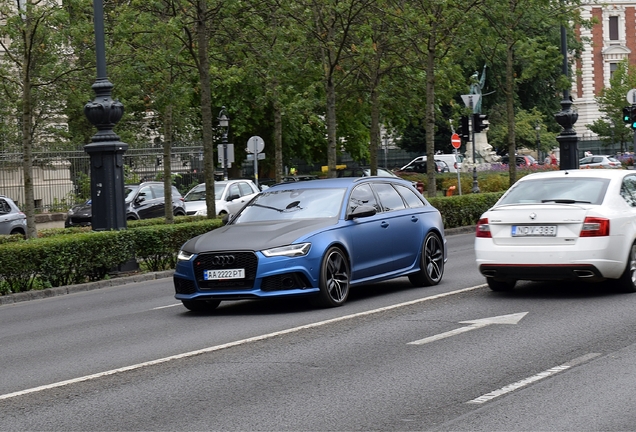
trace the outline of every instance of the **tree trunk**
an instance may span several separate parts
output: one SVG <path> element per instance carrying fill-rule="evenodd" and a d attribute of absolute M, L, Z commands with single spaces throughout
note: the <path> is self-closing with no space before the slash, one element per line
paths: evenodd
<path fill-rule="evenodd" d="M 200 79 L 202 128 L 203 142 L 203 165 L 206 188 L 210 193 L 206 193 L 207 218 L 216 218 L 216 212 L 214 196 L 214 173 L 215 169 L 214 162 L 213 126 L 212 125 L 213 117 L 211 105 L 211 96 L 209 62 L 208 48 L 209 46 L 209 38 L 206 24 L 207 0 L 199 0 L 197 4 L 197 23 L 196 23 L 198 43 L 198 70 Z"/>
<path fill-rule="evenodd" d="M 24 211 L 27 217 L 27 238 L 37 238 L 37 229 L 35 219 L 35 202 L 33 172 L 33 146 L 31 132 L 32 115 L 31 110 L 31 87 L 28 74 L 28 60 L 24 65 L 22 71 L 23 75 L 22 79 L 23 85 L 22 102 L 23 100 L 22 125 L 23 159 L 23 169 L 25 196 Z"/>
<path fill-rule="evenodd" d="M 174 216 L 172 204 L 172 188 L 171 165 L 171 150 L 173 130 L 173 106 L 169 104 L 166 108 L 164 118 L 164 132 L 163 155 L 164 187 L 165 211 L 165 219 L 166 223 L 170 224 L 174 223 Z"/>
<path fill-rule="evenodd" d="M 282 182 L 283 176 L 283 165 L 282 142 L 282 113 L 280 103 L 276 97 L 274 103 L 274 136 L 275 168 L 275 175 L 276 183 Z"/>
<path fill-rule="evenodd" d="M 326 84 L 327 100 L 326 112 L 327 116 L 328 159 L 328 173 L 327 177 L 332 178 L 337 176 L 336 168 L 337 160 L 336 110 L 336 94 L 335 85 L 331 76 L 328 76 Z"/>
<path fill-rule="evenodd" d="M 435 42 L 433 38 L 435 29 L 432 29 L 430 35 L 427 55 L 426 76 L 426 115 L 425 119 L 426 129 L 427 180 L 427 197 L 436 197 L 436 167 L 434 159 L 435 145 L 434 141 L 435 131 Z"/>
<path fill-rule="evenodd" d="M 370 143 L 370 163 L 371 175 L 377 175 L 378 161 L 378 152 L 380 137 L 380 114 L 379 97 L 377 89 L 377 79 L 374 79 L 370 97 L 371 107 Z"/>
<path fill-rule="evenodd" d="M 515 85 L 514 80 L 513 60 L 514 62 L 513 49 L 514 42 L 511 35 L 509 36 L 507 46 L 506 73 L 506 91 L 505 89 L 508 130 L 508 144 L 509 166 L 509 185 L 512 186 L 516 181 L 516 148 L 515 125 L 514 98 L 514 89 Z"/>

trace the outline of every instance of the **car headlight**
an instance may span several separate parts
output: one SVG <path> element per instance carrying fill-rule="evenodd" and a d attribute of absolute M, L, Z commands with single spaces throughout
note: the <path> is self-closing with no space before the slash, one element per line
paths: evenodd
<path fill-rule="evenodd" d="M 312 243 L 302 243 L 300 244 L 294 244 L 260 251 L 267 257 L 283 256 L 292 257 L 305 256 L 309 251 Z"/>
<path fill-rule="evenodd" d="M 180 250 L 177 257 L 178 260 L 187 261 L 191 260 L 194 255 L 195 254 L 182 250 Z"/>

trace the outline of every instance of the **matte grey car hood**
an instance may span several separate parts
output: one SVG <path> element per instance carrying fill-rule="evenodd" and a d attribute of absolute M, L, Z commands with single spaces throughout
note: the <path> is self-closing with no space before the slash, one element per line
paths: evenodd
<path fill-rule="evenodd" d="M 305 219 L 259 223 L 248 223 L 224 226 L 192 239 L 185 243 L 182 249 L 190 253 L 213 252 L 232 250 L 251 250 L 256 251 L 291 244 L 297 239 L 312 232 L 336 225 L 338 221 L 337 217 L 328 219 Z"/>

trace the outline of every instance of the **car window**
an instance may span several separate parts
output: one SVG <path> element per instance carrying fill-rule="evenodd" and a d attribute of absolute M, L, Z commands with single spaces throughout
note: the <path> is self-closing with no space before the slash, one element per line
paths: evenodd
<path fill-rule="evenodd" d="M 153 187 L 152 185 L 153 193 L 155 198 L 162 198 L 166 195 L 164 193 L 164 189 L 163 185 L 154 185 Z"/>
<path fill-rule="evenodd" d="M 610 180 L 599 178 L 544 178 L 517 182 L 501 199 L 497 205 L 532 203 L 549 202 L 571 202 L 587 203 L 599 205 L 602 203 Z"/>
<path fill-rule="evenodd" d="M 353 190 L 350 196 L 349 202 L 349 206 L 348 211 L 351 213 L 358 207 L 362 205 L 369 205 L 374 207 L 377 212 L 382 212 L 381 208 L 376 199 L 368 183 L 357 187 Z"/>
<path fill-rule="evenodd" d="M 590 157 L 586 157 L 580 160 L 580 164 L 589 164 L 591 162 L 592 158 Z"/>
<path fill-rule="evenodd" d="M 228 198 L 232 196 L 240 196 L 240 192 L 238 184 L 235 183 L 231 185 L 228 192 L 228 195 L 225 197 L 223 198 Z"/>
<path fill-rule="evenodd" d="M 215 200 L 219 200 L 223 199 L 223 193 L 225 189 L 226 185 L 226 183 L 215 183 L 215 190 L 214 188 L 215 196 Z"/>
<path fill-rule="evenodd" d="M 601 157 L 593 157 L 592 162 L 593 163 L 601 163 L 603 160 L 603 158 Z"/>
<path fill-rule="evenodd" d="M 636 208 L 636 176 L 631 175 L 624 178 L 621 187 L 620 195 L 627 203 L 629 205 Z"/>
<path fill-rule="evenodd" d="M 143 187 L 139 190 L 138 197 L 142 198 L 142 197 L 147 200 L 153 199 L 153 194 L 152 189 L 150 186 L 146 186 L 144 187 Z"/>
<path fill-rule="evenodd" d="M 240 182 L 239 184 L 238 182 L 239 192 L 240 190 L 239 195 L 242 196 L 248 195 L 253 193 L 253 191 L 249 184 L 245 182 Z"/>
<path fill-rule="evenodd" d="M 0 214 L 5 214 L 10 213 L 11 209 L 11 208 L 6 200 L 2 199 L 0 199 Z"/>
<path fill-rule="evenodd" d="M 405 204 L 400 195 L 390 184 L 382 183 L 376 183 L 371 187 L 377 192 L 383 211 L 391 211 L 400 210 L 406 208 Z"/>
<path fill-rule="evenodd" d="M 401 185 L 394 185 L 402 197 L 406 202 L 410 208 L 416 208 L 425 206 L 425 203 L 419 198 L 415 192 L 405 186 Z"/>

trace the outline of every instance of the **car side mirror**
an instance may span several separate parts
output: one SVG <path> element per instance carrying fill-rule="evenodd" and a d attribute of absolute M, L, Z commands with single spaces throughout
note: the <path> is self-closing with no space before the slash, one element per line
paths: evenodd
<path fill-rule="evenodd" d="M 222 225 L 227 225 L 229 221 L 233 215 L 230 215 L 226 213 L 222 215 Z"/>
<path fill-rule="evenodd" d="M 240 195 L 236 194 L 235 194 L 228 196 L 226 199 L 227 202 L 232 201 L 236 199 L 240 198 Z"/>
<path fill-rule="evenodd" d="M 351 220 L 355 218 L 366 217 L 374 216 L 377 212 L 374 206 L 368 205 L 360 205 L 350 213 L 347 216 L 347 220 Z"/>

